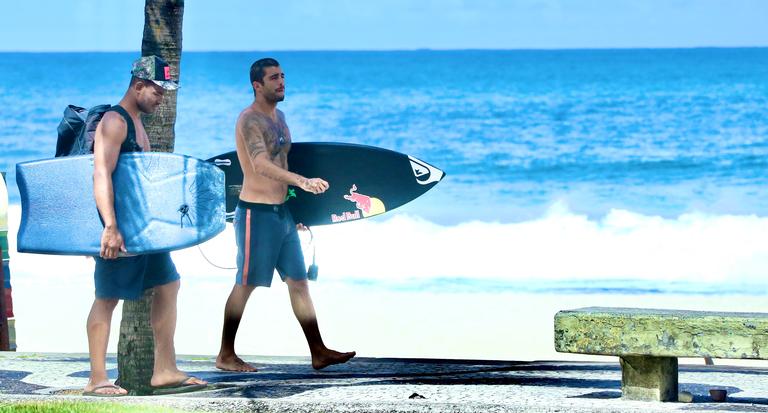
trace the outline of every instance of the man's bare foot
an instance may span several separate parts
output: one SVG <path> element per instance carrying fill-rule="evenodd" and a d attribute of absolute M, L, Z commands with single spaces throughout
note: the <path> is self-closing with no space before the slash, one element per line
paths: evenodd
<path fill-rule="evenodd" d="M 150 383 L 152 387 L 174 386 L 185 385 L 207 385 L 206 381 L 190 376 L 183 372 L 178 370 L 174 372 L 165 372 L 160 374 L 156 374 L 152 376 Z"/>
<path fill-rule="evenodd" d="M 331 350 L 327 350 L 317 354 L 312 354 L 312 367 L 317 370 L 322 369 L 331 365 L 344 363 L 348 361 L 356 355 L 356 352 L 350 352 L 342 353 L 337 351 Z"/>
<path fill-rule="evenodd" d="M 236 355 L 229 357 L 223 357 L 219 355 L 216 360 L 216 368 L 227 371 L 244 372 L 256 372 L 257 370 L 255 367 L 244 361 Z"/>
<path fill-rule="evenodd" d="M 84 389 L 83 394 L 87 396 L 110 397 L 115 397 L 127 395 L 128 391 L 108 381 L 104 381 L 97 383 L 93 383 L 89 381 L 89 382 Z"/>

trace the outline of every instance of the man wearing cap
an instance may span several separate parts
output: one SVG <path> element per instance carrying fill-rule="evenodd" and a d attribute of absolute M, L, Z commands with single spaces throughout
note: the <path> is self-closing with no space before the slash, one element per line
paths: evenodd
<path fill-rule="evenodd" d="M 93 149 L 94 157 L 93 189 L 97 207 L 104 226 L 101 241 L 100 256 L 95 258 L 95 298 L 87 321 L 90 361 L 90 377 L 83 394 L 94 396 L 121 396 L 127 394 L 126 390 L 111 383 L 107 376 L 105 359 L 113 310 L 120 299 L 138 300 L 146 289 L 154 288 L 151 312 L 151 322 L 155 345 L 153 376 L 150 383 L 157 394 L 191 391 L 203 388 L 206 382 L 189 376 L 177 369 L 173 339 L 176 323 L 176 303 L 179 286 L 179 276 L 169 253 L 128 256 L 115 214 L 112 175 L 121 153 L 151 151 L 150 143 L 140 118 L 141 113 L 153 113 L 163 101 L 165 90 L 175 90 L 179 85 L 171 79 L 170 66 L 158 56 L 144 56 L 133 62 L 131 83 L 121 101 L 106 112 L 96 130 Z"/>

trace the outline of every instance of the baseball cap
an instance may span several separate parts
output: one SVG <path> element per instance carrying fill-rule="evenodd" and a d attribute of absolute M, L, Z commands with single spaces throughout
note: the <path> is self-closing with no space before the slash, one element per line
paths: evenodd
<path fill-rule="evenodd" d="M 134 61 L 131 70 L 132 75 L 138 78 L 152 81 L 156 84 L 167 90 L 175 90 L 179 88 L 179 84 L 171 79 L 170 66 L 168 63 L 159 57 L 153 55 L 151 56 L 144 56 Z"/>

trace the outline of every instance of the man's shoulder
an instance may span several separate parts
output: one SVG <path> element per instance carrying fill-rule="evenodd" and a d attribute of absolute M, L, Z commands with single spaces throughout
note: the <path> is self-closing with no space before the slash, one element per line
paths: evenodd
<path fill-rule="evenodd" d="M 100 122 L 100 124 L 107 126 L 120 126 L 124 127 L 128 125 L 125 119 L 121 114 L 113 110 L 105 112 Z"/>
<path fill-rule="evenodd" d="M 245 128 L 251 128 L 256 127 L 263 128 L 265 121 L 264 115 L 257 111 L 249 107 L 243 110 L 240 115 L 238 119 L 238 125 Z"/>
<path fill-rule="evenodd" d="M 107 111 L 103 116 L 97 128 L 97 135 L 99 131 L 103 135 L 108 137 L 125 138 L 127 131 L 127 123 L 124 117 L 120 114 L 114 111 Z"/>

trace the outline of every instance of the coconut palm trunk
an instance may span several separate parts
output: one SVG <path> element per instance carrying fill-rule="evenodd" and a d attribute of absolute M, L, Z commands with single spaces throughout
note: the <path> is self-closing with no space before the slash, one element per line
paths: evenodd
<path fill-rule="evenodd" d="M 118 383 L 134 395 L 151 394 L 150 380 L 152 375 L 154 362 L 154 344 L 150 321 L 152 290 L 147 290 L 141 300 L 124 300 L 118 347 Z M 170 64 L 172 79 L 180 79 L 180 61 L 182 45 L 182 27 L 184 0 L 145 0 L 145 20 L 142 45 L 142 56 L 156 55 L 162 58 Z M 177 91 L 166 91 L 163 103 L 153 114 L 141 116 L 153 151 L 173 152 L 175 140 L 174 128 L 176 117 Z"/>

